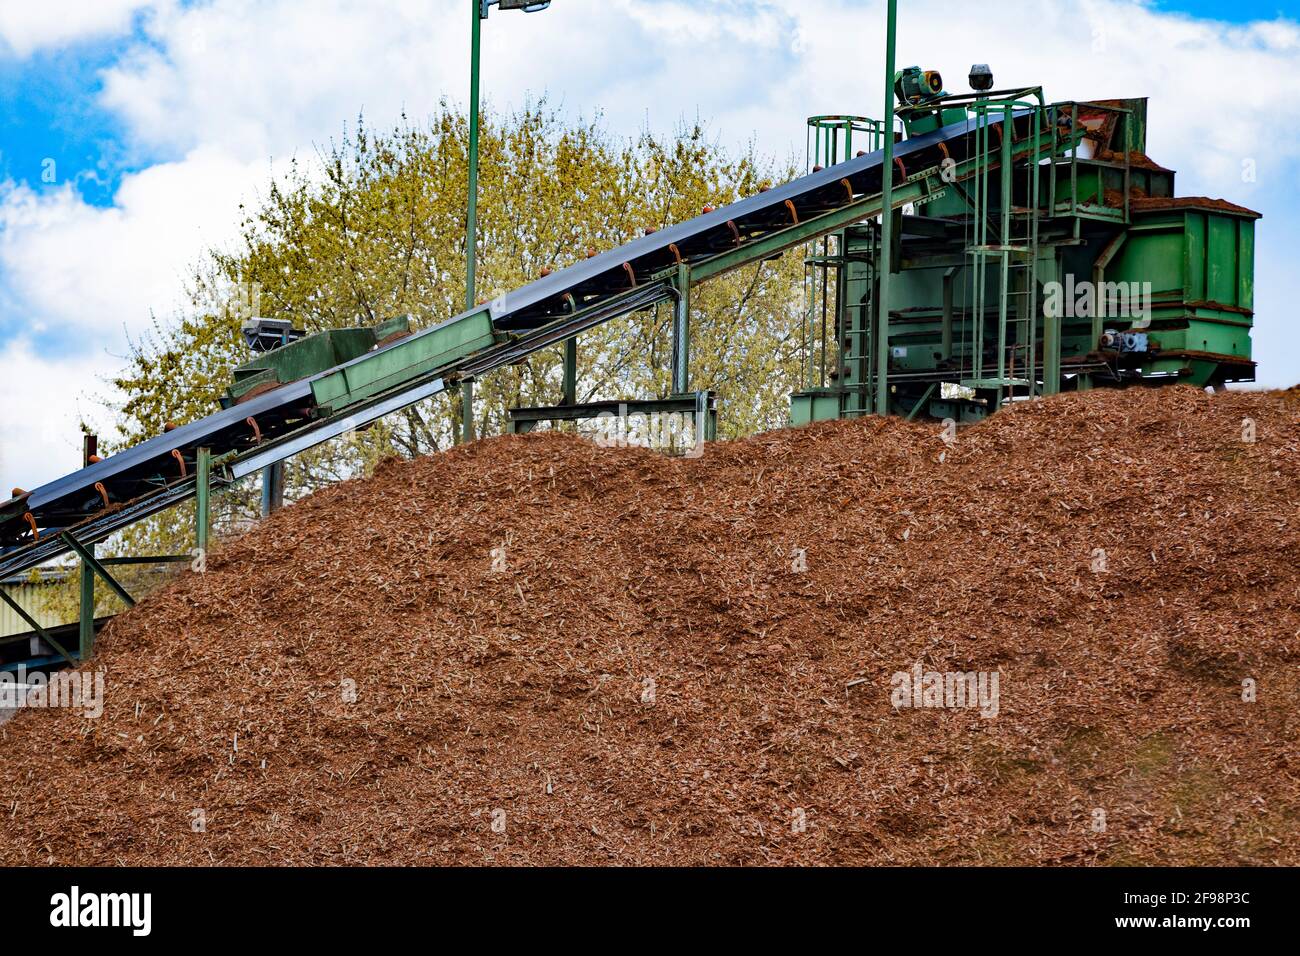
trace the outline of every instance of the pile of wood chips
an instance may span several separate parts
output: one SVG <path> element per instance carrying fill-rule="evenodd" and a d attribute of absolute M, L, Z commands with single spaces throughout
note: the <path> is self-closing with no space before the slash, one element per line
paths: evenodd
<path fill-rule="evenodd" d="M 105 711 L 98 720 L 70 710 L 26 710 L 0 728 L 0 864 L 1300 864 L 1300 392 L 1209 394 L 1182 388 L 1073 394 L 1014 407 L 946 442 L 938 424 L 873 419 L 830 423 L 711 446 L 695 461 L 550 434 L 490 439 L 417 461 L 384 463 L 373 478 L 333 485 L 222 544 L 204 573 L 185 572 L 107 627 L 92 665 L 106 672 Z M 919 664 L 921 673 L 998 675 L 996 708 L 897 706 L 896 685 Z"/>

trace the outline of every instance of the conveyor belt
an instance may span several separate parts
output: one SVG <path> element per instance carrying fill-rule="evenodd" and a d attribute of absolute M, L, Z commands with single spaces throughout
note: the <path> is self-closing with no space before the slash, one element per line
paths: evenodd
<path fill-rule="evenodd" d="M 357 411 L 384 414 L 438 391 L 449 374 L 481 375 L 597 324 L 665 299 L 671 292 L 659 277 L 680 263 L 689 264 L 740 248 L 757 239 L 881 191 L 883 150 L 860 156 L 630 242 L 539 279 L 480 308 L 455 316 L 439 329 L 487 310 L 503 341 L 435 370 L 425 370 Z M 374 352 L 348 363 L 279 388 L 156 437 L 0 505 L 0 574 L 14 574 L 65 552 L 57 532 L 72 528 L 79 541 L 91 542 L 193 495 L 193 467 L 199 446 L 235 459 L 234 476 L 251 472 L 237 463 L 274 461 L 277 448 L 287 456 L 337 434 L 338 410 L 317 407 L 311 383 L 373 357 Z M 894 178 L 898 184 L 949 159 L 961 163 L 974 149 L 976 122 L 970 120 L 897 144 Z M 1032 110 L 1015 114 L 1015 139 L 1027 139 L 1032 126 Z M 408 342 L 438 330 L 426 329 L 403 341 Z M 990 127 L 1001 133 L 999 120 L 989 120 Z"/>
<path fill-rule="evenodd" d="M 535 281 L 504 297 L 505 315 L 493 319 L 504 329 L 530 328 L 565 314 L 569 307 L 566 297 L 572 296 L 579 307 L 590 298 L 629 288 L 633 277 L 640 283 L 682 260 L 688 261 L 725 251 L 776 228 L 789 225 L 793 216 L 801 220 L 844 203 L 846 180 L 854 197 L 879 193 L 883 185 L 883 150 L 857 157 L 633 241 Z M 895 180 L 941 164 L 946 159 L 965 160 L 977 125 L 975 121 L 952 125 L 895 145 Z M 1017 130 L 1027 127 L 1031 110 L 1016 113 Z M 990 121 L 991 130 L 1000 127 L 1000 120 Z"/>

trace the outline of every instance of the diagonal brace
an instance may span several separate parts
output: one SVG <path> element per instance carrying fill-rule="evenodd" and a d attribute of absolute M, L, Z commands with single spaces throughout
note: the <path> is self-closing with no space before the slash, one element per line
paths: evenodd
<path fill-rule="evenodd" d="M 70 533 L 65 531 L 60 536 L 67 546 L 82 559 L 114 592 L 130 608 L 135 606 L 136 601 L 125 589 L 90 552 L 79 543 Z"/>
<path fill-rule="evenodd" d="M 74 667 L 78 663 L 68 651 L 56 640 L 16 601 L 5 591 L 0 588 L 0 596 L 33 630 L 41 639 L 50 645 Z"/>

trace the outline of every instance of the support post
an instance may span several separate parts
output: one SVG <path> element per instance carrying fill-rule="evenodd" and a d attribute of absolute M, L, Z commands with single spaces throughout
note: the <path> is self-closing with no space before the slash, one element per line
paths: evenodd
<path fill-rule="evenodd" d="M 955 278 L 958 271 L 958 267 L 952 267 L 945 271 L 943 279 L 943 310 L 941 332 L 941 355 L 944 360 L 950 360 L 953 356 L 953 336 L 955 293 Z"/>
<path fill-rule="evenodd" d="M 462 415 L 461 420 L 460 441 L 463 445 L 475 441 L 474 417 L 473 404 L 474 404 L 473 381 L 469 379 L 463 379 L 461 383 Z"/>
<path fill-rule="evenodd" d="M 884 142 L 882 205 L 882 236 L 881 241 L 882 263 L 879 273 L 879 312 L 877 340 L 876 414 L 887 415 L 890 407 L 888 377 L 890 358 L 889 312 L 890 304 L 890 281 L 893 268 L 894 217 L 892 213 L 894 161 L 894 127 L 895 111 L 894 94 L 895 54 L 897 30 L 897 0 L 887 0 L 887 37 L 885 83 Z"/>
<path fill-rule="evenodd" d="M 207 555 L 210 527 L 210 496 L 211 452 L 207 447 L 199 447 L 196 453 L 196 484 L 195 488 L 196 498 L 196 529 L 195 544 L 197 552 L 203 557 Z"/>
<path fill-rule="evenodd" d="M 93 573 L 84 560 L 80 564 L 79 636 L 78 634 L 79 656 L 82 660 L 90 658 L 94 652 L 95 587 Z M 91 458 L 97 455 L 97 435 L 84 435 L 83 440 L 83 468 L 91 463 Z M 90 551 L 93 555 L 93 544 Z"/>
<path fill-rule="evenodd" d="M 937 388 L 938 383 L 931 382 L 921 397 L 911 410 L 906 417 L 906 421 L 912 421 L 924 409 Z"/>
<path fill-rule="evenodd" d="M 478 178 L 479 168 L 480 92 L 479 85 L 481 20 L 484 15 L 480 0 L 470 0 L 471 18 L 470 109 L 468 155 L 468 195 L 466 241 L 466 265 L 467 269 L 465 307 L 467 311 L 475 308 Z M 474 440 L 473 383 L 469 378 L 461 381 L 461 442 L 467 444 Z"/>
<path fill-rule="evenodd" d="M 1007 326 L 1009 314 L 1010 251 L 1011 237 L 1012 195 L 1012 141 L 1014 137 L 1014 111 L 1008 104 L 1003 111 L 1000 168 L 1001 237 L 1000 288 L 999 304 L 997 369 L 998 387 L 996 408 L 1001 408 L 1008 390 L 1007 380 Z"/>
<path fill-rule="evenodd" d="M 79 657 L 83 660 L 93 657 L 95 636 L 94 625 L 96 597 L 93 572 L 83 559 L 80 566 L 79 634 Z M 95 545 L 90 545 L 91 553 Z"/>
<path fill-rule="evenodd" d="M 1057 395 L 1061 390 L 1062 382 L 1061 344 L 1062 320 L 1055 305 L 1045 298 L 1042 309 L 1043 335 L 1043 395 Z M 1040 267 L 1043 271 L 1041 274 L 1045 283 L 1059 282 L 1061 278 L 1060 265 L 1054 252 L 1043 260 Z"/>
<path fill-rule="evenodd" d="M 1102 293 L 1105 287 L 1106 270 L 1125 244 L 1129 233 L 1125 231 L 1120 231 L 1103 249 L 1094 264 L 1092 274 L 1094 294 L 1090 331 L 1091 339 L 1089 346 L 1090 351 L 1099 349 L 1101 337 L 1105 328 L 1105 307 Z M 1080 391 L 1090 389 L 1093 383 L 1091 373 L 1081 373 L 1078 378 Z"/>
<path fill-rule="evenodd" d="M 563 391 L 562 404 L 568 406 L 577 405 L 577 336 L 564 341 L 563 376 Z"/>
<path fill-rule="evenodd" d="M 277 462 L 265 467 L 262 472 L 261 516 L 266 517 L 279 510 L 283 506 L 284 486 L 284 462 Z"/>
<path fill-rule="evenodd" d="M 674 308 L 672 352 L 672 395 L 684 395 L 688 393 L 690 378 L 689 370 L 690 354 L 690 317 L 691 303 L 689 266 L 680 263 L 674 283 L 676 294 Z"/>
<path fill-rule="evenodd" d="M 1061 380 L 1061 330 L 1062 318 L 1049 308 L 1044 317 L 1044 346 L 1043 391 L 1045 395 L 1053 395 L 1059 393 Z"/>

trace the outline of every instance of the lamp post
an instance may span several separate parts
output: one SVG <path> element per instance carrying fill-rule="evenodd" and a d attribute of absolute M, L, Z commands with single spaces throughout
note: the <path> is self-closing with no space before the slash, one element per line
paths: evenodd
<path fill-rule="evenodd" d="M 476 306 L 475 285 L 477 226 L 479 109 L 480 105 L 479 78 L 481 21 L 487 19 L 491 6 L 496 5 L 502 10 L 518 9 L 529 13 L 542 11 L 550 6 L 550 0 L 471 0 L 471 59 L 470 90 L 469 171 L 466 251 L 467 273 L 465 306 L 468 311 Z M 473 440 L 473 381 L 462 380 L 462 441 L 467 443 Z"/>
<path fill-rule="evenodd" d="M 897 30 L 897 0 L 888 0 L 885 91 L 884 148 L 882 190 L 881 268 L 878 287 L 879 301 L 877 357 L 876 413 L 883 416 L 889 413 L 888 373 L 890 361 L 889 332 L 890 320 L 889 309 L 890 283 L 892 271 L 893 221 L 892 199 L 893 189 L 895 51 Z"/>

